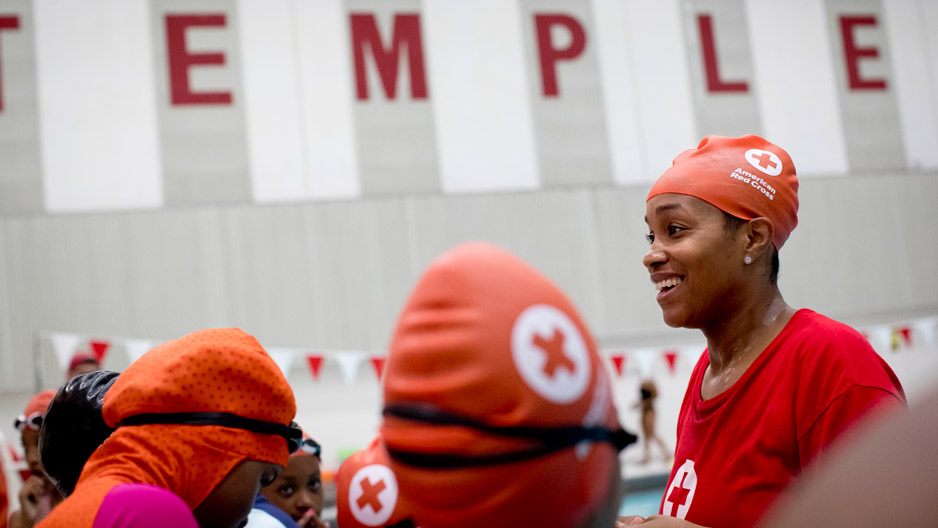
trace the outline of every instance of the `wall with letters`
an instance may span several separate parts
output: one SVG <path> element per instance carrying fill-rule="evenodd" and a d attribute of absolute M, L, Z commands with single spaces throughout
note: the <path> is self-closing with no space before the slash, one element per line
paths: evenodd
<path fill-rule="evenodd" d="M 33 335 L 38 330 L 167 339 L 207 326 L 241 326 L 269 345 L 378 351 L 387 345 L 397 312 L 426 263 L 463 239 L 484 239 L 506 246 L 544 271 L 569 292 L 602 342 L 616 345 L 687 337 L 686 332 L 664 328 L 641 258 L 645 252 L 644 197 L 650 184 L 675 155 L 709 134 L 760 134 L 789 150 L 802 180 L 800 225 L 781 253 L 781 288 L 792 305 L 807 306 L 852 323 L 909 314 L 938 313 L 938 207 L 938 36 L 938 4 L 927 0 L 472 0 L 84 0 L 0 0 L 0 391 L 31 391 Z"/>

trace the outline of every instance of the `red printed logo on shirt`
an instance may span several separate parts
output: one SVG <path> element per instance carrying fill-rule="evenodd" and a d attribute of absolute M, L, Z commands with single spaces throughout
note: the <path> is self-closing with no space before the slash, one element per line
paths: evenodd
<path fill-rule="evenodd" d="M 694 467 L 694 461 L 688 459 L 679 469 L 670 483 L 666 491 L 662 507 L 662 514 L 674 517 L 684 520 L 693 500 L 697 485 L 697 476 Z"/>

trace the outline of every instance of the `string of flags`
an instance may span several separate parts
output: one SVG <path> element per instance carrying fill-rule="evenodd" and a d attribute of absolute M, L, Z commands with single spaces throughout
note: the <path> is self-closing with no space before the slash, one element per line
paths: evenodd
<path fill-rule="evenodd" d="M 705 349 L 705 343 L 697 343 L 689 345 L 639 348 L 631 347 L 601 349 L 600 354 L 607 362 L 610 373 L 619 378 L 634 376 L 648 378 L 658 374 L 674 375 L 680 372 L 689 373 Z M 336 350 L 321 351 L 292 347 L 265 347 L 274 361 L 285 375 L 289 375 L 297 363 L 304 363 L 313 381 L 319 381 L 325 362 L 336 363 L 346 385 L 353 385 L 357 380 L 362 364 L 369 364 L 377 382 L 382 381 L 387 355 L 362 351 Z M 101 364 L 114 349 L 123 349 L 129 364 L 163 341 L 132 338 L 110 337 L 106 338 L 59 332 L 40 332 L 40 337 L 50 340 L 60 369 L 64 372 L 72 359 L 77 353 L 92 354 Z M 938 345 L 938 316 L 890 324 L 874 325 L 858 329 L 880 355 L 896 354 Z"/>

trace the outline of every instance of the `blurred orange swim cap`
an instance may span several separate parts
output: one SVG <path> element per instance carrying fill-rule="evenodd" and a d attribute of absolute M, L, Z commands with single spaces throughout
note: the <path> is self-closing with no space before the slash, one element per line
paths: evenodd
<path fill-rule="evenodd" d="M 605 500 L 618 473 L 617 451 L 633 437 L 620 428 L 607 372 L 601 362 L 592 335 L 568 298 L 547 278 L 510 253 L 486 243 L 466 243 L 440 256 L 423 274 L 400 315 L 386 367 L 384 419 L 381 430 L 402 495 L 417 505 L 416 517 L 422 527 L 570 527 L 590 517 Z"/>
<path fill-rule="evenodd" d="M 646 201 L 657 195 L 669 193 L 689 195 L 703 200 L 731 215 L 744 220 L 765 217 L 772 221 L 775 231 L 772 241 L 778 251 L 797 225 L 798 199 L 797 192 L 799 186 L 793 161 L 785 150 L 758 136 L 750 135 L 735 138 L 711 135 L 705 137 L 696 148 L 684 151 L 675 158 L 671 167 L 660 176 L 647 196 Z"/>
<path fill-rule="evenodd" d="M 383 442 L 380 437 L 375 437 L 367 448 L 351 455 L 341 464 L 335 477 L 336 485 L 337 521 L 342 528 L 359 528 L 392 526 L 412 518 L 413 509 L 400 494 L 397 478 L 390 468 L 390 461 Z"/>

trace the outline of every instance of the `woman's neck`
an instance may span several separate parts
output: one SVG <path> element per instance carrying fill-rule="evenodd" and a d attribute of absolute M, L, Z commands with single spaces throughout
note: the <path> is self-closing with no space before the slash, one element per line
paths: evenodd
<path fill-rule="evenodd" d="M 719 377 L 727 376 L 735 381 L 781 331 L 794 313 L 794 309 L 787 305 L 776 286 L 772 286 L 771 290 L 762 294 L 749 297 L 753 301 L 737 309 L 713 328 L 702 329 L 707 339 L 710 359 L 709 375 Z"/>

